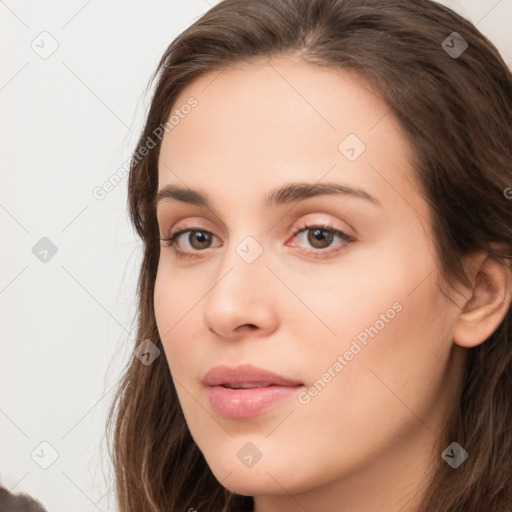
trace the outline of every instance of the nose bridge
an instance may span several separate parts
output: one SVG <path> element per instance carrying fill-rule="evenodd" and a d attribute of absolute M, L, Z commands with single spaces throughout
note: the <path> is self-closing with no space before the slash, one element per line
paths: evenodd
<path fill-rule="evenodd" d="M 240 230 L 230 232 L 230 239 L 222 254 L 221 261 L 217 276 L 218 278 L 216 287 L 229 288 L 235 287 L 233 291 L 237 293 L 241 299 L 240 293 L 244 291 L 244 287 L 255 285 L 266 280 L 265 274 L 268 270 L 265 265 L 265 260 L 263 243 L 259 241 L 253 235 L 239 235 Z"/>
<path fill-rule="evenodd" d="M 265 217 L 261 218 L 261 212 L 259 212 L 257 207 L 251 207 L 246 200 L 244 204 L 243 198 L 239 198 L 241 202 L 237 204 L 236 212 L 245 212 L 230 222 L 222 250 L 222 262 L 219 271 L 221 276 L 231 267 L 241 268 L 250 275 L 254 272 L 254 266 L 261 271 L 262 263 L 264 259 L 264 243 L 265 233 L 268 229 Z"/>
<path fill-rule="evenodd" d="M 267 330 L 273 322 L 275 313 L 271 303 L 273 299 L 267 285 L 270 272 L 266 267 L 265 260 L 265 252 L 262 244 L 252 235 L 239 235 L 243 230 L 231 228 L 229 240 L 224 248 L 212 288 L 205 299 L 204 310 L 204 319 L 207 325 L 220 335 L 227 337 L 238 327 L 245 324 L 251 324 Z"/>

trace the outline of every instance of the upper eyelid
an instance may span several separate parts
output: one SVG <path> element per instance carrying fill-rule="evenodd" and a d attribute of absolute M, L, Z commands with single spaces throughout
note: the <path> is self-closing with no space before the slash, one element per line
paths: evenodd
<path fill-rule="evenodd" d="M 290 224 L 289 231 L 294 226 L 309 224 L 309 226 L 324 225 L 331 225 L 333 229 L 337 229 L 348 234 L 352 231 L 353 236 L 358 236 L 357 230 L 346 220 L 342 219 L 332 220 L 333 213 L 325 211 L 318 211 L 309 213 L 302 215 L 296 220 Z M 196 228 L 214 233 L 215 228 L 203 227 L 199 227 L 198 224 L 208 224 L 213 225 L 213 222 L 203 217 L 185 217 L 175 222 L 168 222 L 163 219 L 161 223 L 157 217 L 157 225 L 161 232 L 166 224 L 174 224 L 172 231 L 176 232 L 181 229 L 189 229 L 193 230 Z M 336 224 L 341 221 L 347 228 L 342 226 L 337 228 Z M 323 218 L 316 218 L 312 219 L 309 217 L 321 215 L 326 216 Z M 276 224 L 273 223 L 267 232 L 273 230 Z M 224 223 L 221 223 L 221 231 L 226 227 Z M 168 235 L 171 231 L 170 229 L 165 229 Z M 284 218 L 279 221 L 284 223 Z M 228 232 L 233 230 L 227 228 Z"/>
<path fill-rule="evenodd" d="M 346 228 L 335 226 L 331 221 L 303 221 L 298 224 L 294 223 L 290 229 L 290 235 L 295 235 L 299 232 L 303 232 L 316 227 L 323 227 L 332 231 L 339 231 L 348 236 L 353 237 Z M 162 235 L 167 239 L 173 237 L 180 236 L 185 233 L 191 231 L 203 231 L 212 234 L 215 238 L 219 238 L 212 230 L 195 225 L 182 225 L 178 222 L 176 226 L 167 232 L 169 233 Z"/>

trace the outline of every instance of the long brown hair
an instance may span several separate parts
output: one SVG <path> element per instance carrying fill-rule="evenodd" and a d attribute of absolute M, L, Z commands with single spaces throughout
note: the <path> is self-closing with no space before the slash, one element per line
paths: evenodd
<path fill-rule="evenodd" d="M 448 284 L 468 283 L 462 264 L 463 257 L 474 250 L 485 250 L 506 265 L 512 257 L 512 201 L 506 191 L 512 187 L 512 75 L 494 45 L 469 22 L 446 7 L 428 0 L 223 0 L 208 11 L 169 44 L 150 83 L 156 83 L 144 128 L 132 157 L 128 188 L 128 201 L 131 221 L 143 243 L 143 258 L 138 283 L 137 334 L 133 349 L 148 338 L 164 352 L 155 322 L 153 295 L 160 248 L 155 210 L 152 203 L 158 188 L 159 127 L 166 124 L 179 92 L 205 72 L 221 72 L 227 65 L 280 55 L 295 55 L 315 65 L 354 71 L 367 80 L 397 118 L 414 150 L 414 171 L 434 215 L 436 255 L 440 271 Z M 121 512 L 199 511 L 206 512 L 253 510 L 253 497 L 231 494 L 216 480 L 188 430 L 165 357 L 159 357 L 148 367 L 134 357 L 128 362 L 109 414 L 107 432 L 116 481 L 117 498 Z M 489 339 L 470 350 L 461 399 L 455 406 L 442 439 L 456 440 L 470 454 L 470 460 L 455 471 L 442 460 L 440 447 L 437 471 L 424 497 L 421 512 L 472 512 L 512 510 L 512 315 L 510 307 L 505 318 Z M 446 51 L 456 43 L 442 43 L 456 31 L 468 45 L 459 56 Z M 150 138 L 157 145 L 140 158 Z M 506 249 L 498 253 L 494 241 Z"/>

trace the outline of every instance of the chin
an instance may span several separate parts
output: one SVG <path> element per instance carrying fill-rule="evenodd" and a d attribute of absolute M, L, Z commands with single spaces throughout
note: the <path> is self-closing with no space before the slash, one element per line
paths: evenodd
<path fill-rule="evenodd" d="M 275 495 L 282 494 L 284 488 L 293 493 L 305 491 L 308 483 L 308 476 L 304 475 L 306 480 L 301 483 L 302 476 L 295 463 L 276 449 L 270 451 L 268 456 L 263 456 L 251 467 L 246 466 L 236 455 L 239 449 L 238 444 L 242 446 L 246 443 L 238 443 L 235 451 L 225 450 L 223 454 L 211 454 L 205 459 L 215 477 L 223 487 L 234 493 L 248 496 L 265 495 Z M 311 477 L 311 468 L 309 468 L 309 480 Z"/>
<path fill-rule="evenodd" d="M 220 484 L 231 492 L 237 494 L 246 496 L 267 495 L 277 495 L 283 493 L 283 487 L 288 489 L 287 484 L 283 477 L 273 478 L 263 469 L 255 473 L 250 470 L 240 471 L 234 472 L 226 477 L 227 473 L 225 473 L 221 476 L 214 473 Z M 271 471 L 270 473 L 275 476 Z"/>

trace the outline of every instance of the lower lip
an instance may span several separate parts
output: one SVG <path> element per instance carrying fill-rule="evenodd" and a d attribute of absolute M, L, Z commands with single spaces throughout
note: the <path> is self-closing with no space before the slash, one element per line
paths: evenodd
<path fill-rule="evenodd" d="M 265 387 L 240 389 L 231 389 L 220 386 L 214 386 L 208 387 L 209 399 L 212 406 L 215 411 L 222 416 L 230 418 L 248 418 L 264 412 L 277 402 L 295 395 L 303 386 L 290 387 L 274 385 Z"/>

